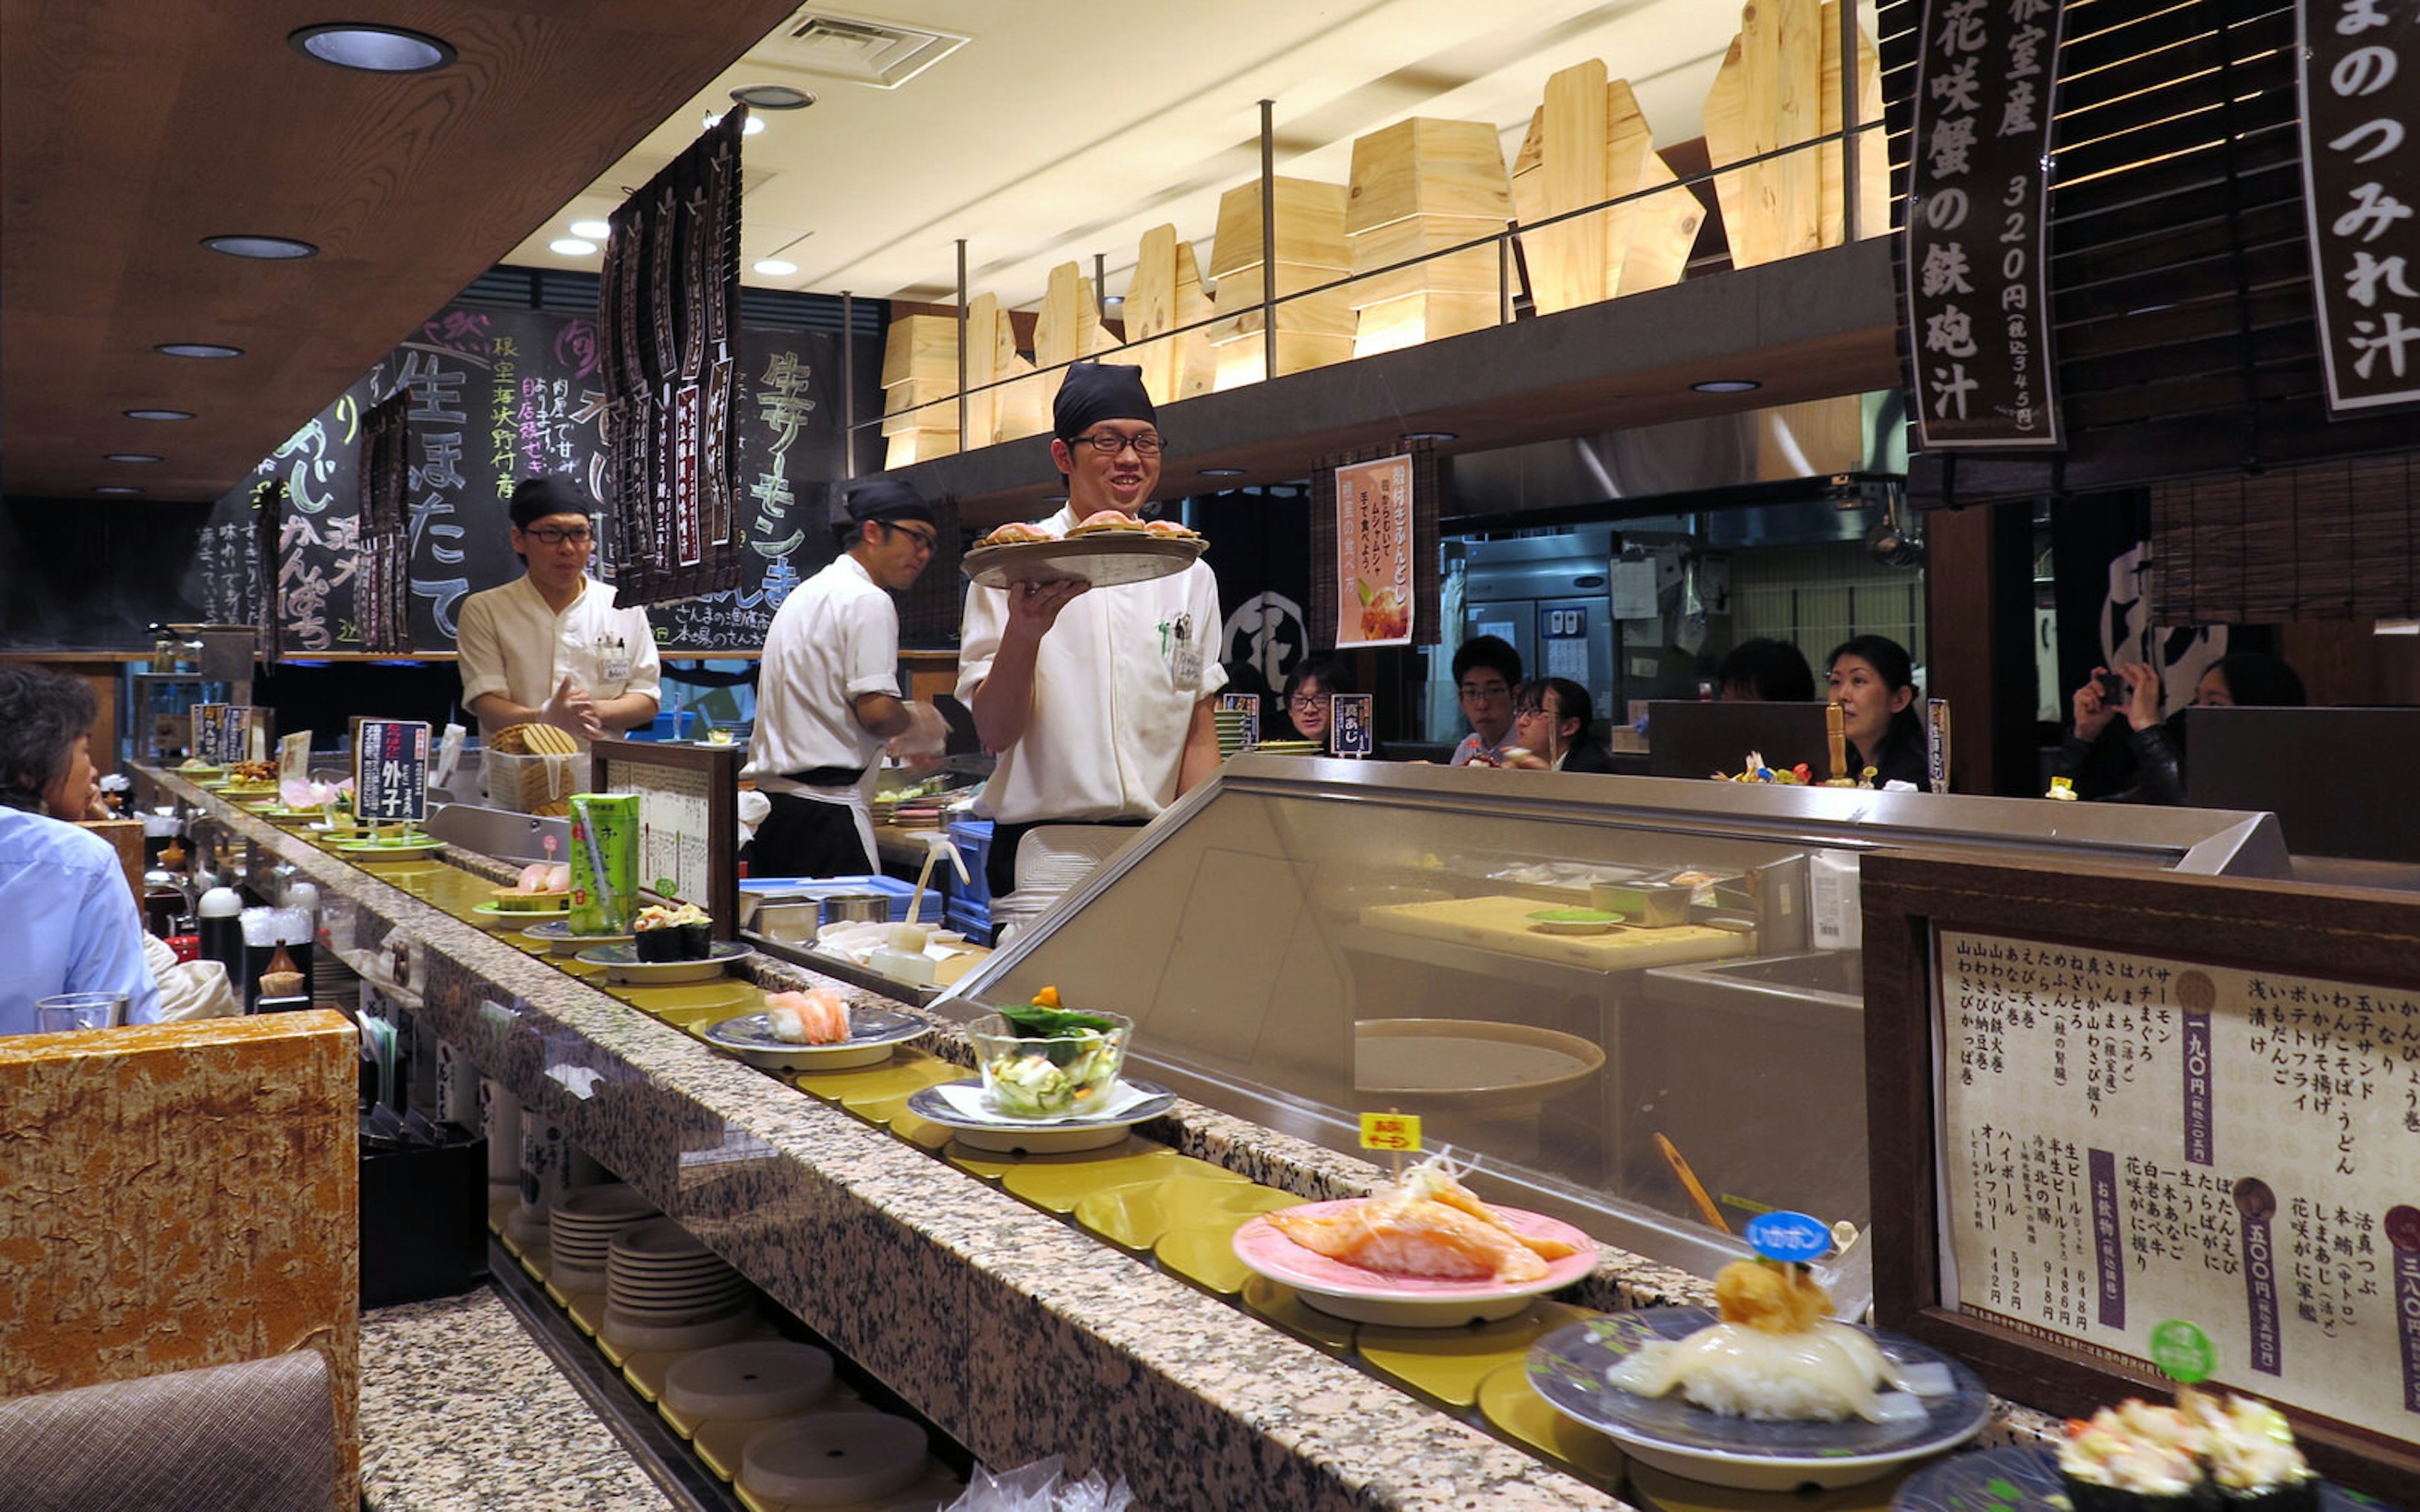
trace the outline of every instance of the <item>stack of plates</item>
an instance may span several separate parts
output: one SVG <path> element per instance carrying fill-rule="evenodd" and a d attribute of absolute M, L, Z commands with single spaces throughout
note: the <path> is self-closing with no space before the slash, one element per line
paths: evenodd
<path fill-rule="evenodd" d="M 1256 753 L 1303 756 L 1325 755 L 1325 747 L 1319 742 L 1297 739 L 1288 740 L 1264 740 L 1252 748 Z"/>
<path fill-rule="evenodd" d="M 670 1219 L 658 1217 L 626 1227 L 611 1241 L 607 1275 L 607 1305 L 601 1330 L 611 1342 L 629 1350 L 699 1350 L 735 1339 L 748 1332 L 754 1318 L 753 1293 L 747 1281 Z"/>
<path fill-rule="evenodd" d="M 1214 719 L 1217 731 L 1221 759 L 1231 757 L 1243 748 L 1248 717 L 1243 710 L 1219 709 L 1214 711 Z"/>
<path fill-rule="evenodd" d="M 589 1289 L 607 1279 L 610 1249 L 617 1236 L 634 1225 L 659 1216 L 659 1209 L 628 1184 L 609 1184 L 573 1190 L 555 1203 L 551 1215 L 551 1261 L 559 1285 L 567 1289 Z"/>

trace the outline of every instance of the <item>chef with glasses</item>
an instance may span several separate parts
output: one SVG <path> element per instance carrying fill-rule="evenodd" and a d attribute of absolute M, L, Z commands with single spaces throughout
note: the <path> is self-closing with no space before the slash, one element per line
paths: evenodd
<path fill-rule="evenodd" d="M 879 479 L 858 486 L 846 497 L 842 555 L 785 597 L 767 632 L 747 777 L 752 778 L 772 807 L 754 833 L 749 872 L 755 877 L 821 877 L 871 874 L 879 871 L 869 807 L 886 742 L 903 756 L 938 755 L 946 739 L 946 724 L 932 705 L 902 702 L 898 681 L 899 615 L 892 595 L 911 588 L 930 563 L 939 543 L 936 512 L 912 487 Z"/>
<path fill-rule="evenodd" d="M 464 599 L 457 635 L 463 705 L 477 717 L 487 737 L 515 723 L 543 722 L 556 726 L 585 744 L 652 721 L 659 704 L 659 657 L 644 610 L 614 608 L 613 589 L 587 576 L 596 543 L 591 521 L 597 506 L 578 483 L 564 475 L 526 478 L 514 488 L 510 507 L 512 548 L 528 568 L 520 579 Z"/>
<path fill-rule="evenodd" d="M 1044 824 L 1144 824 L 1217 769 L 1219 758 L 1212 700 L 1228 679 L 1218 658 L 1222 623 L 1216 576 L 1199 560 L 1171 576 L 1094 590 L 1076 580 L 967 590 L 957 697 L 972 710 L 978 733 L 998 763 L 978 807 L 996 821 L 986 874 L 993 897 L 1015 891 L 1016 851 L 1025 833 Z M 1158 483 L 1164 441 L 1138 367 L 1087 363 L 1072 365 L 1054 404 L 1052 458 L 1066 480 L 1068 504 L 1043 528 L 1061 537 L 1098 511 L 1138 512 Z"/>

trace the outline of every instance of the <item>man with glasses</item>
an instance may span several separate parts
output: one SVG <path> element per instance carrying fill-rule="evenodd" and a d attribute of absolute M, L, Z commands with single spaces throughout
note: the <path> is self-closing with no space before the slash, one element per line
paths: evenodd
<path fill-rule="evenodd" d="M 1221 621 L 1217 580 L 1198 560 L 1170 577 L 1090 591 L 1081 581 L 969 588 L 964 616 L 957 697 L 972 709 L 978 733 L 999 761 L 979 807 L 996 821 L 986 876 L 995 898 L 1015 890 L 1016 851 L 1025 833 L 1042 824 L 1142 824 L 1216 770 L 1219 756 L 1211 700 L 1228 679 L 1217 657 Z M 1044 528 L 1060 536 L 1100 511 L 1137 512 L 1159 481 L 1162 438 L 1138 367 L 1085 363 L 1071 367 L 1054 404 L 1053 460 L 1067 481 L 1068 504 Z"/>
<path fill-rule="evenodd" d="M 591 521 L 596 506 L 578 483 L 562 475 L 526 478 L 515 486 L 510 503 L 511 544 L 528 568 L 522 578 L 464 599 L 457 636 L 464 706 L 478 718 L 486 736 L 515 723 L 545 722 L 565 731 L 583 744 L 653 721 L 659 702 L 659 657 L 644 609 L 615 609 L 613 590 L 586 574 L 595 546 Z"/>
<path fill-rule="evenodd" d="M 886 741 L 903 754 L 938 754 L 946 737 L 946 723 L 929 704 L 903 702 L 897 680 L 899 616 L 892 596 L 916 583 L 939 545 L 936 513 L 911 486 L 879 479 L 857 487 L 847 496 L 843 554 L 784 598 L 769 627 L 761 663 L 756 718 L 745 775 L 753 779 L 771 809 L 755 831 L 750 874 L 762 877 L 820 877 L 870 874 L 878 871 L 869 807 Z"/>
<path fill-rule="evenodd" d="M 1486 634 L 1466 640 L 1452 656 L 1451 669 L 1456 683 L 1461 710 L 1473 732 L 1455 748 L 1450 764 L 1504 765 L 1506 750 L 1513 745 L 1513 687 L 1522 681 L 1522 666 L 1518 652 L 1501 638 Z"/>

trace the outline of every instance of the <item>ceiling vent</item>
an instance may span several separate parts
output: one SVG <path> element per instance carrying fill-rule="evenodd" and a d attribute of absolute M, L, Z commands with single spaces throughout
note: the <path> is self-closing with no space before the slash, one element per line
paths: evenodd
<path fill-rule="evenodd" d="M 967 43 L 967 38 L 898 23 L 845 16 L 815 8 L 799 12 L 780 34 L 751 51 L 749 61 L 794 69 L 826 78 L 893 89 Z"/>

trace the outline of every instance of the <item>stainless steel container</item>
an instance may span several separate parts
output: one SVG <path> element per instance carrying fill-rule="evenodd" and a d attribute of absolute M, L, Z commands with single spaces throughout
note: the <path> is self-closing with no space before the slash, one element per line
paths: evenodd
<path fill-rule="evenodd" d="M 752 925 L 755 932 L 771 939 L 793 944 L 810 943 L 814 939 L 819 921 L 817 905 L 811 899 L 764 903 L 755 909 Z"/>
<path fill-rule="evenodd" d="M 840 893 L 828 896 L 821 901 L 820 921 L 826 925 L 849 922 L 886 922 L 891 917 L 890 899 L 881 893 Z"/>
<path fill-rule="evenodd" d="M 1637 882 L 1594 885 L 1590 891 L 1593 907 L 1621 914 L 1625 922 L 1646 928 L 1670 928 L 1689 924 L 1693 887 L 1675 883 Z"/>

